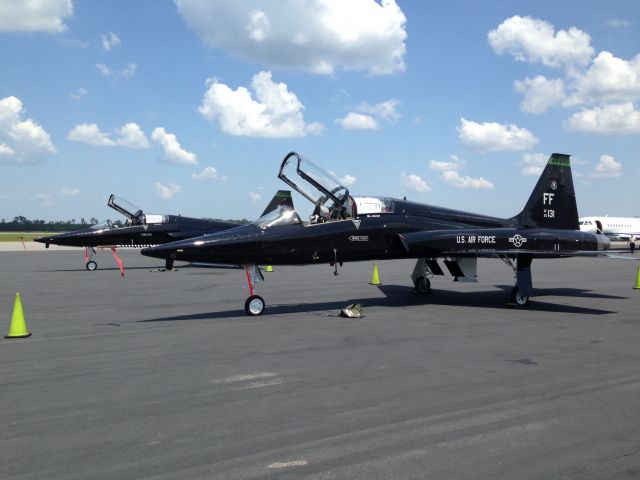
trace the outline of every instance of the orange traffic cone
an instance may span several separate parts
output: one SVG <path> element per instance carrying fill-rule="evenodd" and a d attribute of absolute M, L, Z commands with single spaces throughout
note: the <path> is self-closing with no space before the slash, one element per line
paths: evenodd
<path fill-rule="evenodd" d="M 16 293 L 12 318 L 9 333 L 4 338 L 25 338 L 31 336 L 31 332 L 27 332 L 21 300 L 19 293 Z"/>

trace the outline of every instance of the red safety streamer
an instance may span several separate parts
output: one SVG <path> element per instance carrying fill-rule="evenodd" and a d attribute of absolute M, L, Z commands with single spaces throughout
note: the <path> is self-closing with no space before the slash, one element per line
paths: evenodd
<path fill-rule="evenodd" d="M 249 267 L 245 266 L 245 271 L 249 288 L 250 294 L 250 296 L 254 296 L 252 283 L 249 272 Z"/>
<path fill-rule="evenodd" d="M 88 261 L 88 247 L 85 247 L 85 252 L 84 257 L 85 265 Z"/>
<path fill-rule="evenodd" d="M 123 278 L 125 274 L 124 271 L 124 266 L 123 262 L 116 252 L 116 248 L 115 247 L 111 247 L 111 251 L 114 258 L 120 270 L 122 276 Z"/>

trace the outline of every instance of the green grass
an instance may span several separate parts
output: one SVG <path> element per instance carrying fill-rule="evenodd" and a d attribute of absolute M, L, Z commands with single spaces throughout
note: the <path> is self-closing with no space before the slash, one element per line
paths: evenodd
<path fill-rule="evenodd" d="M 10 242 L 31 241 L 35 238 L 46 235 L 55 234 L 50 232 L 0 232 L 0 242 Z"/>

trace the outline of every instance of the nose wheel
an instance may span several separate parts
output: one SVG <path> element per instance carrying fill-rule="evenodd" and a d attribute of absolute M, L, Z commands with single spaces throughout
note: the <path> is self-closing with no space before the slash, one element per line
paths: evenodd
<path fill-rule="evenodd" d="M 253 295 L 246 299 L 245 306 L 245 312 L 250 316 L 257 316 L 262 314 L 265 308 L 265 301 L 261 296 L 257 295 Z"/>
<path fill-rule="evenodd" d="M 97 264 L 95 261 L 91 260 L 92 261 L 88 261 L 85 266 L 87 271 L 93 271 L 97 269 Z"/>

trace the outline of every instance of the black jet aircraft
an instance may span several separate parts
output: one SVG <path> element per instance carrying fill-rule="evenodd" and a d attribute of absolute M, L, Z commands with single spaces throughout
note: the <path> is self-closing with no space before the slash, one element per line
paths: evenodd
<path fill-rule="evenodd" d="M 95 270 L 98 266 L 93 258 L 96 247 L 111 248 L 115 255 L 115 247 L 128 247 L 139 248 L 152 246 L 238 227 L 238 224 L 172 215 L 158 215 L 146 214 L 139 208 L 127 201 L 112 194 L 108 200 L 108 206 L 125 216 L 126 220 L 123 226 L 107 221 L 87 228 L 51 236 L 40 237 L 33 240 L 45 244 L 48 249 L 50 244 L 68 246 L 85 247 L 85 265 L 87 270 Z M 167 261 L 167 268 L 171 270 L 172 264 Z M 116 256 L 116 260 L 122 269 L 121 263 Z"/>
<path fill-rule="evenodd" d="M 439 259 L 455 279 L 473 281 L 477 279 L 477 259 L 481 257 L 500 258 L 513 268 L 516 275 L 516 284 L 511 293 L 511 302 L 517 306 L 526 306 L 533 292 L 531 266 L 533 258 L 555 258 L 586 255 L 597 256 L 609 248 L 610 241 L 602 235 L 580 231 L 569 154 L 552 154 L 524 209 L 513 217 L 505 219 L 449 209 L 388 197 L 354 196 L 333 177 L 293 151 L 283 159 L 278 177 L 314 204 L 314 210 L 308 222 L 304 222 L 293 208 L 286 205 L 269 212 L 251 224 L 227 231 L 143 249 L 141 254 L 159 258 L 244 265 L 251 295 L 244 304 L 248 315 L 260 315 L 266 303 L 260 296 L 254 295 L 252 283 L 260 272 L 254 265 L 290 265 L 328 263 L 335 267 L 349 261 L 413 258 L 418 259 L 412 274 L 415 289 L 420 293 L 430 293 L 430 277 L 444 274 Z"/>

